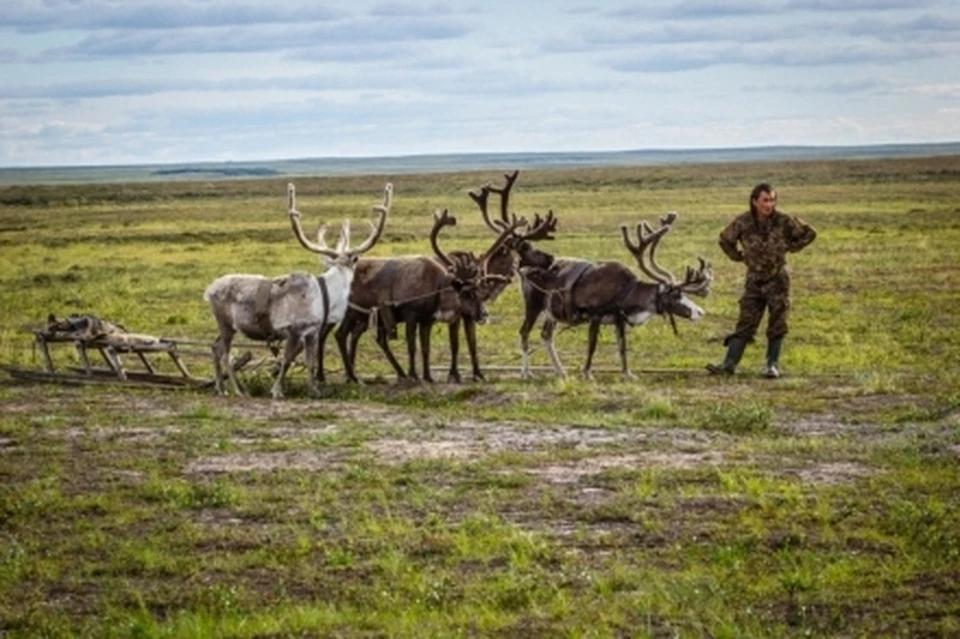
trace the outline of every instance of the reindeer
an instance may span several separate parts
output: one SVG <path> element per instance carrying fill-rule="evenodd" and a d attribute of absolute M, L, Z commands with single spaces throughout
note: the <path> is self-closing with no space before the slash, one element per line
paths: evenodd
<path fill-rule="evenodd" d="M 501 280 L 491 280 L 489 284 L 480 288 L 479 293 L 485 304 L 489 304 L 497 298 L 521 267 L 549 268 L 553 261 L 553 256 L 534 247 L 531 242 L 542 240 L 552 240 L 556 227 L 556 221 L 551 210 L 544 219 L 537 213 L 533 222 L 527 226 L 527 231 L 510 235 L 499 250 L 490 257 L 486 272 L 501 276 Z M 514 220 L 508 212 L 509 194 L 520 171 L 515 171 L 511 174 L 504 174 L 507 183 L 502 187 L 493 187 L 490 183 L 484 184 L 478 192 L 470 191 L 469 195 L 479 208 L 483 220 L 488 228 L 498 236 Z M 484 376 L 479 365 L 476 342 L 476 320 L 466 315 L 449 324 L 450 362 L 448 381 L 459 383 L 461 378 L 458 368 L 459 340 L 459 329 L 462 321 L 472 367 L 472 377 L 474 381 L 484 380 Z M 488 210 L 488 202 L 491 192 L 500 196 L 500 220 L 491 220 Z"/>
<path fill-rule="evenodd" d="M 450 323 L 466 317 L 483 322 L 487 313 L 477 290 L 504 277 L 487 272 L 490 259 L 526 220 L 517 218 L 504 228 L 497 240 L 481 257 L 462 253 L 455 255 L 446 253 L 439 247 L 438 236 L 443 227 L 456 225 L 456 219 L 444 210 L 434 214 L 434 224 L 430 234 L 430 243 L 436 257 L 412 257 L 365 259 L 358 263 L 350 295 L 350 308 L 335 334 L 348 381 L 358 382 L 355 372 L 356 343 L 372 322 L 377 326 L 377 342 L 399 378 L 417 379 L 416 356 L 416 338 L 420 339 L 423 381 L 433 382 L 429 364 L 431 330 L 435 320 Z M 398 322 L 405 325 L 409 369 L 404 371 L 390 350 L 388 340 Z"/>
<path fill-rule="evenodd" d="M 655 231 L 644 220 L 637 225 L 637 242 L 632 241 L 625 225 L 620 225 L 624 243 L 636 259 L 640 268 L 654 283 L 641 282 L 626 265 L 614 261 L 592 262 L 580 259 L 558 258 L 549 269 L 522 269 L 522 290 L 525 307 L 525 318 L 520 330 L 522 353 L 522 378 L 529 378 L 529 334 L 540 315 L 546 313 L 541 333 L 554 369 L 560 377 L 565 374 L 556 352 L 553 337 L 556 323 L 575 325 L 589 322 L 587 356 L 581 372 L 585 378 L 592 378 L 591 367 L 601 324 L 615 325 L 622 374 L 625 379 L 633 379 L 626 360 L 626 327 L 641 325 L 655 315 L 666 315 L 677 333 L 674 315 L 697 321 L 705 312 L 687 298 L 685 294 L 707 296 L 712 278 L 712 268 L 700 257 L 697 270 L 688 266 L 684 280 L 679 282 L 656 262 L 655 254 L 658 243 L 671 228 L 676 218 L 676 212 L 661 218 L 661 227 Z"/>
<path fill-rule="evenodd" d="M 238 330 L 251 339 L 270 343 L 286 339 L 284 354 L 271 391 L 273 398 L 282 398 L 282 381 L 290 365 L 300 350 L 306 348 L 309 391 L 316 393 L 317 346 L 318 332 L 326 325 L 340 322 L 347 310 L 349 294 L 359 256 L 372 248 L 381 237 L 391 204 L 393 188 L 389 182 L 385 187 L 383 204 L 372 207 L 379 215 L 377 225 L 367 221 L 371 228 L 370 236 L 360 245 L 350 250 L 349 221 L 344 221 L 335 249 L 330 249 L 325 242 L 326 224 L 320 228 L 316 244 L 305 236 L 295 204 L 295 186 L 288 184 L 289 215 L 294 234 L 304 248 L 319 255 L 328 267 L 319 277 L 303 271 L 272 278 L 257 275 L 237 274 L 225 275 L 213 281 L 203 293 L 218 324 L 219 334 L 212 347 L 215 370 L 216 394 L 223 395 L 223 371 L 224 365 L 236 395 L 244 394 L 229 360 L 232 339 Z"/>

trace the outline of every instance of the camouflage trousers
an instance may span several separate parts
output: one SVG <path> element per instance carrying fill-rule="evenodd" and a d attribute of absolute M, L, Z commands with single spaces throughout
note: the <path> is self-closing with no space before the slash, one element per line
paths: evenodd
<path fill-rule="evenodd" d="M 738 337 L 748 342 L 752 341 L 761 323 L 764 311 L 768 311 L 766 336 L 769 341 L 786 335 L 788 331 L 790 276 L 785 268 L 772 278 L 765 278 L 752 274 L 747 274 L 743 294 L 739 301 L 739 315 L 735 331 L 726 337 L 724 343 L 727 344 L 731 338 Z"/>

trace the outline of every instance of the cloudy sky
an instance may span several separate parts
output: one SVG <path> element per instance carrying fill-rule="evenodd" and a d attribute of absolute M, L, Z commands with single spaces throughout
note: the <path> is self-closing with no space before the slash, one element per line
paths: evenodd
<path fill-rule="evenodd" d="M 429 2 L 349 0 L 5 0 L 0 3 L 0 166 L 83 165 L 479 152 L 713 148 L 773 145 L 848 145 L 960 141 L 960 0 L 568 0 L 502 0 Z"/>

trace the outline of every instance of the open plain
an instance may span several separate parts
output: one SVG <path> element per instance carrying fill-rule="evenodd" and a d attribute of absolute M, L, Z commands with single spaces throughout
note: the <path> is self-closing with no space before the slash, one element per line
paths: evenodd
<path fill-rule="evenodd" d="M 332 338 L 326 346 L 327 381 L 318 398 L 307 395 L 303 368 L 290 373 L 287 398 L 272 401 L 263 348 L 243 375 L 254 396 L 216 398 L 211 390 L 22 383 L 0 372 L 0 636 L 203 637 L 358 636 L 650 636 L 958 636 L 960 630 L 960 156 L 946 157 L 523 171 L 511 196 L 511 210 L 526 216 L 553 210 L 559 221 L 556 239 L 541 245 L 552 254 L 631 262 L 617 228 L 678 211 L 679 220 L 660 246 L 658 260 L 677 274 L 700 255 L 713 263 L 715 281 L 700 323 L 678 321 L 678 335 L 662 317 L 627 332 L 634 380 L 620 379 L 612 329 L 601 332 L 596 381 L 579 379 L 587 328 L 564 329 L 556 340 L 569 377 L 557 379 L 534 331 L 534 380 L 518 379 L 521 297 L 514 284 L 490 307 L 491 320 L 477 330 L 486 382 L 399 384 L 368 333 L 361 342 L 357 368 L 364 385 L 346 385 Z M 207 349 L 216 329 L 201 292 L 217 275 L 234 272 L 274 275 L 322 268 L 293 238 L 286 213 L 286 178 L 234 180 L 3 186 L 0 190 L 0 364 L 28 370 L 42 367 L 31 336 L 49 314 L 92 313 L 138 331 L 193 344 L 188 366 L 199 377 L 212 374 Z M 808 249 L 790 257 L 794 300 L 780 381 L 761 379 L 763 340 L 749 348 L 736 377 L 710 378 L 702 366 L 723 356 L 722 339 L 735 323 L 743 267 L 725 259 L 715 240 L 724 223 L 746 208 L 750 187 L 762 180 L 778 187 L 780 208 L 812 224 L 820 235 Z M 294 179 L 305 227 L 350 218 L 359 233 L 388 181 L 396 195 L 386 231 L 371 256 L 430 254 L 427 236 L 435 208 L 450 208 L 459 224 L 443 236 L 444 248 L 481 251 L 493 241 L 466 191 L 503 178 L 500 171 Z M 434 377 L 446 379 L 446 328 L 433 330 Z M 74 352 L 57 350 L 58 365 L 77 364 Z M 462 346 L 460 372 L 470 377 Z M 391 346 L 405 359 L 402 339 Z"/>

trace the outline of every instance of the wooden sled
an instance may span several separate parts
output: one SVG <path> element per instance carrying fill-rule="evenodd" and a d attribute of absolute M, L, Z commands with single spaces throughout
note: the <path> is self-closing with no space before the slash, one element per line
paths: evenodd
<path fill-rule="evenodd" d="M 182 355 L 186 353 L 198 356 L 202 351 L 181 348 L 183 345 L 195 343 L 129 332 L 124 328 L 90 315 L 76 315 L 60 320 L 50 314 L 46 329 L 34 331 L 34 341 L 43 361 L 43 370 L 29 370 L 6 366 L 2 368 L 19 380 L 72 384 L 108 383 L 135 386 L 156 386 L 170 388 L 202 388 L 213 384 L 213 379 L 196 377 L 189 372 Z M 58 370 L 51 355 L 51 345 L 71 344 L 75 347 L 81 366 L 70 365 Z M 169 359 L 176 373 L 162 372 L 157 358 Z M 248 352 L 246 358 L 240 358 L 233 364 L 236 369 L 244 366 L 252 357 Z M 104 365 L 95 365 L 91 360 L 93 354 L 98 354 Z"/>

